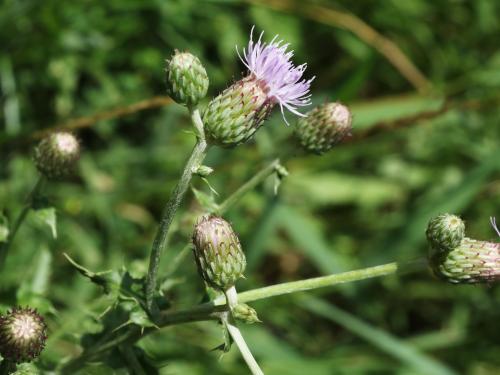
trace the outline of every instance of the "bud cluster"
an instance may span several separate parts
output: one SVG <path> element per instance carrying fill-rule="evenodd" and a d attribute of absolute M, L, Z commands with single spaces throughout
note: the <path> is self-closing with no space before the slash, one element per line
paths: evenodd
<path fill-rule="evenodd" d="M 43 317 L 39 315 L 35 309 L 27 308 L 15 308 L 4 316 L 0 316 L 0 354 L 6 359 L 15 363 L 28 362 L 39 356 L 44 347 L 47 338 L 46 327 Z"/>
<path fill-rule="evenodd" d="M 34 162 L 39 172 L 48 179 L 60 179 L 73 173 L 80 155 L 80 146 L 78 140 L 72 133 L 66 132 L 55 132 L 47 136 L 39 143 L 34 152 Z"/>
<path fill-rule="evenodd" d="M 443 214 L 430 219 L 426 233 L 428 241 L 431 247 L 429 258 L 431 267 L 436 276 L 452 283 L 473 283 L 492 282 L 500 280 L 500 244 L 484 241 L 479 241 L 465 237 L 465 226 L 462 220 L 458 216 L 447 214 Z"/>
<path fill-rule="evenodd" d="M 220 290 L 225 291 L 234 285 L 237 280 L 242 277 L 246 266 L 246 259 L 237 236 L 234 232 L 230 224 L 222 218 L 214 216 L 205 216 L 196 224 L 193 234 L 194 255 L 198 268 L 200 274 L 210 287 Z"/>

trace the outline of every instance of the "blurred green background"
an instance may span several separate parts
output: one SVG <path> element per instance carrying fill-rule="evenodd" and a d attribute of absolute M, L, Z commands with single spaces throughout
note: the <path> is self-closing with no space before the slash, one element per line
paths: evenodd
<path fill-rule="evenodd" d="M 247 278 L 237 285 L 240 290 L 426 255 L 424 230 L 429 217 L 440 212 L 455 212 L 465 218 L 469 237 L 496 241 L 487 217 L 500 214 L 500 51 L 498 47 L 500 2 L 493 0 L 459 1 L 394 0 L 336 1 L 110 0 L 101 2 L 86 0 L 3 0 L 0 5 L 0 84 L 0 209 L 12 221 L 37 177 L 29 155 L 35 142 L 32 133 L 78 117 L 90 115 L 164 94 L 164 62 L 176 48 L 198 54 L 210 75 L 209 99 L 240 77 L 244 69 L 234 49 L 247 43 L 252 24 L 270 40 L 275 33 L 292 45 L 297 63 L 308 62 L 307 76 L 316 75 L 312 88 L 314 103 L 339 100 L 351 106 L 354 114 L 354 137 L 322 157 L 302 154 L 277 110 L 252 142 L 231 150 L 212 148 L 205 163 L 217 171 L 208 179 L 222 200 L 275 157 L 280 157 L 291 173 L 274 196 L 272 177 L 226 214 L 239 234 L 248 259 Z M 45 192 L 57 211 L 57 238 L 32 214 L 17 236 L 6 268 L 0 276 L 0 303 L 2 311 L 17 304 L 36 306 L 48 318 L 50 338 L 38 366 L 43 371 L 53 370 L 59 362 L 80 352 L 80 335 L 100 329 L 96 319 L 110 303 L 98 288 L 76 273 L 63 256 L 63 251 L 94 272 L 125 266 L 138 276 L 145 272 L 151 243 L 164 205 L 194 142 L 185 108 L 172 104 L 96 123 L 77 131 L 84 148 L 79 174 L 71 180 L 46 186 Z M 266 374 L 461 374 L 484 375 L 500 373 L 500 290 L 498 286 L 453 286 L 435 280 L 428 271 L 359 282 L 306 294 L 274 298 L 252 304 L 263 323 L 241 328 Z M 224 356 L 210 350 L 222 343 L 220 328 L 210 321 L 167 328 L 140 341 L 139 357 L 150 374 L 248 374 L 236 348 Z M 199 303 L 205 294 L 190 254 L 164 285 L 168 302 L 177 309 Z M 162 268 L 163 275 L 189 237 L 193 220 L 202 211 L 191 192 L 180 210 Z M 89 366 L 82 374 L 127 374 L 126 363 L 118 350 L 107 361 Z M 193 186 L 210 194 L 208 186 L 196 178 Z"/>

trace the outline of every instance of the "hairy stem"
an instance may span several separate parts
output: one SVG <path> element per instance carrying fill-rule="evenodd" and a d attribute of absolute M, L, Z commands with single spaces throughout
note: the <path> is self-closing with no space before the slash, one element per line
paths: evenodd
<path fill-rule="evenodd" d="M 20 228 L 32 207 L 32 204 L 39 194 L 43 184 L 44 180 L 43 176 L 39 176 L 32 190 L 28 196 L 25 204 L 22 210 L 19 214 L 10 230 L 6 243 L 0 244 L 0 269 L 2 269 L 4 265 L 7 258 L 8 252 L 19 229 Z"/>
<path fill-rule="evenodd" d="M 279 159 L 274 159 L 270 164 L 260 171 L 249 180 L 246 182 L 219 205 L 217 210 L 215 213 L 219 215 L 223 215 L 226 211 L 244 196 L 248 191 L 252 190 L 269 176 L 274 173 L 275 173 L 277 168 L 281 165 Z"/>
<path fill-rule="evenodd" d="M 189 159 L 186 163 L 182 174 L 167 203 L 159 226 L 152 247 L 146 284 L 146 303 L 149 311 L 153 313 L 153 299 L 157 283 L 157 277 L 161 256 L 166 243 L 167 235 L 174 216 L 186 192 L 195 170 L 202 162 L 205 157 L 207 149 L 207 143 L 204 137 L 203 126 L 200 116 L 199 111 L 195 109 L 191 113 L 191 118 L 194 126 L 197 132 L 198 139 Z"/>
<path fill-rule="evenodd" d="M 127 345 L 123 345 L 119 347 L 121 353 L 126 362 L 128 363 L 129 367 L 134 375 L 146 375 L 146 373 L 142 367 L 132 347 Z"/>

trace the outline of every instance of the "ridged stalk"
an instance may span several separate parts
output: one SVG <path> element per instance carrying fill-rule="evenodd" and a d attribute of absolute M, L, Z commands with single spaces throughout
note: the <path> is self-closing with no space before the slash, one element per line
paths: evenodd
<path fill-rule="evenodd" d="M 192 121 L 198 133 L 197 143 L 193 149 L 190 157 L 186 163 L 180 179 L 173 191 L 165 207 L 163 215 L 153 243 L 150 258 L 148 273 L 146 281 L 146 303 L 149 311 L 153 313 L 153 300 L 157 282 L 157 276 L 162 253 L 165 246 L 169 229 L 175 214 L 188 188 L 194 172 L 202 163 L 206 155 L 207 149 L 207 144 L 204 137 L 203 128 L 198 110 L 194 110 L 191 115 Z"/>

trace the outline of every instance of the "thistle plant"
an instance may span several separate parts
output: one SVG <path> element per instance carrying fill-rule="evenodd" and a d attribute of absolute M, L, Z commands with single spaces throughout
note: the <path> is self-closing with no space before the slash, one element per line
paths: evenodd
<path fill-rule="evenodd" d="M 263 32 L 255 42 L 251 29 L 249 45 L 238 54 L 247 71 L 246 75 L 209 101 L 205 108 L 201 106 L 209 88 L 209 77 L 201 60 L 189 52 L 176 52 L 166 63 L 166 91 L 172 99 L 186 109 L 191 121 L 195 144 L 165 205 L 149 254 L 146 275 L 134 276 L 126 269 L 93 272 L 66 255 L 71 267 L 102 289 L 112 303 L 99 318 L 102 330 L 82 339 L 83 352 L 59 364 L 55 371 L 62 374 L 75 374 L 90 362 L 102 361 L 114 349 L 121 353 L 130 371 L 137 374 L 146 373 L 135 353 L 133 345 L 147 335 L 167 326 L 198 321 L 213 321 L 219 323 L 225 340 L 220 347 L 227 352 L 235 343 L 252 374 L 264 374 L 238 327 L 238 323 L 260 323 L 259 314 L 265 319 L 265 312 L 258 312 L 247 304 L 254 301 L 392 274 L 423 269 L 426 264 L 419 261 L 393 262 L 376 266 L 266 286 L 241 292 L 237 291 L 236 284 L 244 275 L 246 264 L 245 250 L 231 224 L 222 217 L 246 194 L 271 176 L 276 178 L 276 192 L 280 182 L 287 177 L 288 171 L 279 159 L 274 160 L 220 202 L 193 188 L 196 198 L 204 213 L 199 217 L 183 250 L 176 255 L 165 270 L 160 266 L 164 250 L 173 251 L 167 240 L 174 230 L 172 223 L 193 179 L 198 177 L 206 181 L 219 171 L 202 164 L 211 146 L 236 147 L 250 140 L 265 123 L 273 108 L 279 107 L 286 125 L 285 109 L 298 118 L 292 120 L 295 135 L 307 152 L 322 154 L 335 148 L 352 131 L 353 117 L 348 106 L 332 101 L 319 105 L 305 113 L 300 112 L 311 104 L 311 84 L 314 78 L 304 78 L 306 64 L 295 65 L 290 45 L 275 37 L 269 42 L 263 41 Z M 472 239 L 465 236 L 465 224 L 457 215 L 443 214 L 430 219 L 426 232 L 421 233 L 422 239 L 427 238 L 430 247 L 429 263 L 434 273 L 440 278 L 456 284 L 466 283 L 497 282 L 500 276 L 500 244 Z M 34 162 L 41 176 L 24 209 L 8 232 L 7 241 L 0 245 L 0 266 L 4 263 L 10 244 L 29 211 L 35 208 L 42 181 L 60 179 L 69 175 L 75 170 L 80 153 L 80 146 L 76 136 L 67 132 L 56 132 L 45 137 L 34 150 Z M 3 366 L 7 373 L 13 364 L 33 360 L 41 354 L 47 338 L 47 328 L 43 318 L 32 308 L 16 308 L 0 318 L 0 353 L 4 359 Z M 179 310 L 163 290 L 177 266 L 185 259 L 191 248 L 195 257 L 192 264 L 205 284 L 206 302 Z"/>
<path fill-rule="evenodd" d="M 447 214 L 442 214 L 430 220 L 426 234 L 431 247 L 430 256 L 430 263 L 434 273 L 438 277 L 449 282 L 457 284 L 464 283 L 491 283 L 500 280 L 500 243 L 496 243 L 485 241 L 481 241 L 465 237 L 465 226 L 462 220 L 458 216 Z M 492 220 L 493 229 L 497 230 L 494 219 Z"/>

